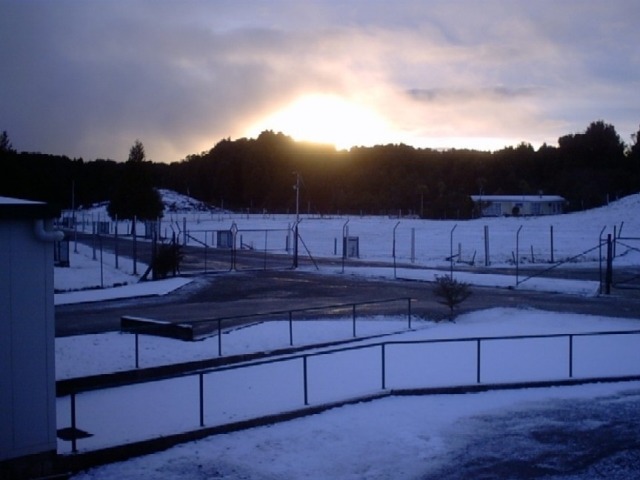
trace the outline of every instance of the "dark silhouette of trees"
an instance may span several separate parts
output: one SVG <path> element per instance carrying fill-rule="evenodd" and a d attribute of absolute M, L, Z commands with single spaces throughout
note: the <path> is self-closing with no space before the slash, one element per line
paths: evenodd
<path fill-rule="evenodd" d="M 191 196 L 216 207 L 253 212 L 295 212 L 295 173 L 305 181 L 300 193 L 300 211 L 318 214 L 412 214 L 435 219 L 465 219 L 474 215 L 469 195 L 524 194 L 535 195 L 540 193 L 561 195 L 567 199 L 570 210 L 591 208 L 640 190 L 640 130 L 632 136 L 632 143 L 626 147 L 613 126 L 600 120 L 589 124 L 584 131 L 559 137 L 557 146 L 543 145 L 537 149 L 526 143 L 492 152 L 454 149 L 443 151 L 416 148 L 401 144 L 355 147 L 348 151 L 338 151 L 332 146 L 298 142 L 281 133 L 266 131 L 254 139 L 222 139 L 209 150 L 170 164 L 147 162 L 142 143 L 136 140 L 125 163 L 101 159 L 90 161 L 37 153 L 15 152 L 5 132 L 0 138 L 0 169 L 0 195 L 48 201 L 69 208 L 73 191 L 76 206 L 109 200 L 120 218 L 155 218 L 160 209 L 155 188 L 168 188 Z M 149 205 L 150 211 L 141 211 L 134 205 Z"/>
<path fill-rule="evenodd" d="M 124 166 L 124 170 L 107 209 L 109 214 L 112 218 L 127 219 L 154 220 L 163 215 L 163 205 L 159 194 L 151 180 L 151 173 L 153 165 L 145 160 L 144 145 L 137 139 L 130 150 L 128 159 Z"/>

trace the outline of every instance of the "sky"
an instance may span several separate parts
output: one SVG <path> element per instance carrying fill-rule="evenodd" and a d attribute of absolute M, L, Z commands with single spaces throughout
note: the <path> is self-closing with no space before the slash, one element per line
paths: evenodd
<path fill-rule="evenodd" d="M 0 131 L 6 130 L 15 150 L 67 155 L 73 158 L 126 160 L 131 146 L 139 138 L 150 161 L 172 162 L 210 149 L 221 139 L 254 138 L 265 130 L 280 131 L 298 140 L 335 144 L 338 149 L 399 142 L 421 148 L 469 148 L 492 150 L 523 143 L 556 145 L 560 136 L 584 131 L 592 121 L 602 120 L 613 125 L 627 144 L 640 125 L 640 31 L 637 27 L 640 5 L 636 0 L 504 0 L 426 0 L 311 1 L 291 0 L 183 0 L 0 0 Z"/>

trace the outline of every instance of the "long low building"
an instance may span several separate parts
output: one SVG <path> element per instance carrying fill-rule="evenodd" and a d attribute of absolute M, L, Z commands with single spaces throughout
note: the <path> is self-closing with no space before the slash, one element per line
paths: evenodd
<path fill-rule="evenodd" d="M 472 195 L 471 198 L 481 216 L 485 217 L 506 216 L 527 216 L 550 215 L 560 214 L 564 212 L 564 206 L 566 201 L 563 197 L 554 195 Z"/>

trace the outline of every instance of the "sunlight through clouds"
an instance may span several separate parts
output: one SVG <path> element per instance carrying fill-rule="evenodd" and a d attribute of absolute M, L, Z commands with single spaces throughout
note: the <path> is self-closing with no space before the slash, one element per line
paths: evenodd
<path fill-rule="evenodd" d="M 401 142 L 415 147 L 497 149 L 523 142 L 554 145 L 560 136 L 581 132 L 593 121 L 602 120 L 612 124 L 627 143 L 640 122 L 637 91 L 640 66 L 638 59 L 640 4 L 637 0 L 547 0 L 531 1 L 473 0 L 353 0 L 348 2 L 280 0 L 267 1 L 119 0 L 89 4 L 75 0 L 5 0 L 0 18 L 0 61 L 4 67 L 0 82 L 0 131 L 7 130 L 16 149 L 89 158 L 123 159 L 135 138 L 142 140 L 150 160 L 170 162 L 207 150 L 224 138 L 254 137 L 267 128 L 300 139 L 334 144 L 339 148 Z"/>
<path fill-rule="evenodd" d="M 337 149 L 347 149 L 355 145 L 364 145 L 368 146 L 384 142 L 385 138 L 393 134 L 392 128 L 384 118 L 371 109 L 367 107 L 334 95 L 320 94 L 310 94 L 300 98 L 259 122 L 248 130 L 247 137 L 257 137 L 263 130 L 271 130 L 284 132 L 296 140 L 336 145 Z"/>

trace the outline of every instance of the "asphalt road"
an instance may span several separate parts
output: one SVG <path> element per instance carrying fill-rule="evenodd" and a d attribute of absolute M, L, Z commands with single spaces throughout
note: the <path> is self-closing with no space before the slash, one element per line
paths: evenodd
<path fill-rule="evenodd" d="M 552 479 L 575 480 L 598 479 L 636 480 L 640 475 L 640 420 L 637 414 L 640 403 L 640 391 L 632 388 L 617 394 L 599 397 L 533 401 L 496 413 L 469 418 L 452 426 L 445 437 L 448 452 L 437 459 L 430 459 L 430 464 L 435 465 L 422 480 L 477 479 Z"/>
<path fill-rule="evenodd" d="M 447 315 L 447 308 L 438 303 L 431 283 L 378 279 L 367 279 L 349 275 L 324 275 L 288 270 L 234 272 L 196 276 L 192 283 L 166 296 L 109 301 L 56 307 L 56 336 L 63 336 L 119 330 L 121 316 L 130 315 L 175 322 L 181 322 L 320 306 L 407 297 L 412 298 L 412 314 L 426 318 L 441 319 Z M 611 295 L 588 298 L 580 296 L 493 288 L 471 287 L 473 295 L 460 306 L 459 312 L 498 307 L 529 307 L 543 310 L 623 317 L 640 318 L 640 292 L 633 290 L 614 291 Z M 402 306 L 389 306 L 401 310 Z"/>

